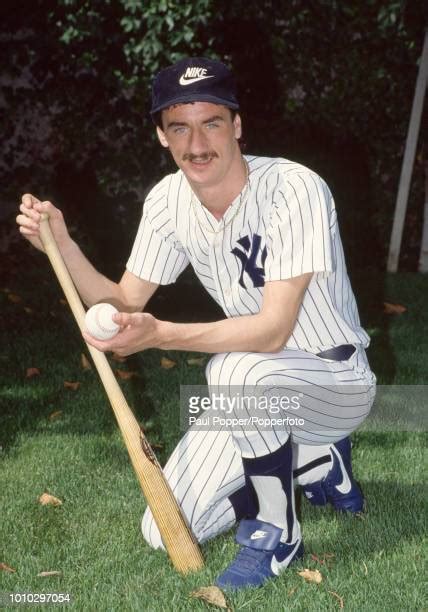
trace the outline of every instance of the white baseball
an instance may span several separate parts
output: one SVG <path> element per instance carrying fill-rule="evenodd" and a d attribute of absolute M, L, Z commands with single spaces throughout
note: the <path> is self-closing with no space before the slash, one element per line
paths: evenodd
<path fill-rule="evenodd" d="M 120 326 L 113 321 L 112 318 L 113 314 L 118 313 L 118 310 L 110 304 L 106 303 L 100 303 L 93 306 L 86 312 L 85 319 L 85 324 L 88 332 L 95 338 L 99 340 L 105 340 L 113 338 L 118 333 Z"/>

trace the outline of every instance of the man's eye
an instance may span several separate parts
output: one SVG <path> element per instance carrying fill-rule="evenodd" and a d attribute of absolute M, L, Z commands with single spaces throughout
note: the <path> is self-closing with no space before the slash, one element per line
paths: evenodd
<path fill-rule="evenodd" d="M 177 134 L 181 134 L 185 132 L 185 127 L 177 127 L 175 128 L 174 129 L 174 133 Z"/>
<path fill-rule="evenodd" d="M 207 124 L 207 128 L 210 129 L 216 128 L 218 127 L 218 123 L 214 122 L 212 122 Z"/>

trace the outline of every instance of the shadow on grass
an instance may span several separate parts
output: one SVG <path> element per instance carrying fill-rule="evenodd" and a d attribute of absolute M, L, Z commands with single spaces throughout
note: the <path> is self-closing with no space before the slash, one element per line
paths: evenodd
<path fill-rule="evenodd" d="M 32 433 L 77 435 L 87 436 L 100 434 L 109 436 L 117 432 L 117 424 L 108 399 L 99 381 L 90 380 L 86 376 L 86 391 L 61 390 L 62 380 L 58 379 L 58 390 L 48 390 L 44 393 L 42 398 L 27 398 L 23 401 L 4 397 L 0 392 L 0 442 L 3 452 L 7 452 L 14 444 L 18 436 L 22 434 Z M 138 422 L 144 427 L 144 423 L 151 418 L 153 411 L 153 404 L 150 399 L 144 396 L 144 378 L 142 374 L 138 381 L 127 385 L 123 392 Z M 95 371 L 91 376 L 97 376 Z"/>
<path fill-rule="evenodd" d="M 418 543 L 424 530 L 425 520 L 425 502 L 427 494 L 427 485 L 423 482 L 413 485 L 403 484 L 393 480 L 383 481 L 361 481 L 366 500 L 366 511 L 362 518 L 345 515 L 339 515 L 331 508 L 313 508 L 304 500 L 303 509 L 302 528 L 306 546 L 306 552 L 318 554 L 322 551 L 337 552 L 336 561 L 345 556 L 349 559 L 366 561 L 380 553 L 391 553 L 399 551 L 408 543 Z M 319 534 L 305 538 L 305 524 L 312 532 L 317 531 L 317 521 L 324 521 L 323 527 Z M 326 521 L 335 521 L 336 527 L 333 531 L 325 526 Z M 411 517 L 409 513 L 409 499 L 412 507 Z"/>
<path fill-rule="evenodd" d="M 30 433 L 81 435 L 111 435 L 117 431 L 117 424 L 108 398 L 94 367 L 89 371 L 83 371 L 79 361 L 82 353 L 87 353 L 83 344 L 79 345 L 77 331 L 76 338 L 69 340 L 67 333 L 63 335 L 61 344 L 54 346 L 54 335 L 46 334 L 46 340 L 43 350 L 36 350 L 26 359 L 26 346 L 20 346 L 11 339 L 16 351 L 15 358 L 10 357 L 7 371 L 3 371 L 2 382 L 0 390 L 0 445 L 4 453 L 14 446 L 18 435 Z M 139 368 L 137 377 L 129 381 L 121 381 L 120 385 L 126 399 L 141 425 L 151 418 L 153 411 L 153 403 L 145 392 L 146 384 L 144 368 Z M 37 366 L 40 370 L 40 374 L 31 378 L 26 378 L 26 369 L 30 366 Z M 130 372 L 133 367 L 132 363 L 125 365 L 111 362 L 112 368 Z M 80 387 L 76 390 L 64 388 L 65 381 L 79 383 Z"/>

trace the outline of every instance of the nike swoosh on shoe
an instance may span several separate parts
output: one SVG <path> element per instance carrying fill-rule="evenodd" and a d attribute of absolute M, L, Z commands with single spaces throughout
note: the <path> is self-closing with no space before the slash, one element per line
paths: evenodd
<path fill-rule="evenodd" d="M 346 494 L 350 492 L 352 487 L 352 483 L 345 467 L 341 456 L 339 452 L 332 446 L 332 450 L 337 458 L 342 472 L 343 478 L 342 482 L 338 485 L 334 485 L 337 490 L 342 494 Z"/>
<path fill-rule="evenodd" d="M 275 554 L 272 556 L 271 563 L 271 570 L 276 577 L 283 569 L 287 568 L 293 559 L 299 548 L 302 544 L 302 540 L 298 540 L 293 548 L 289 554 L 283 560 L 279 561 L 276 559 Z"/>

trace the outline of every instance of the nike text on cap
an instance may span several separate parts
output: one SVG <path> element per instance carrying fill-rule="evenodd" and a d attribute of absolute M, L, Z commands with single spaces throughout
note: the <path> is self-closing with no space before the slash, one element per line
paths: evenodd
<path fill-rule="evenodd" d="M 223 105 L 232 109 L 238 109 L 239 105 L 236 96 L 236 86 L 233 75 L 225 65 L 218 61 L 205 58 L 185 58 L 159 72 L 154 79 L 152 93 L 152 102 L 151 115 L 175 104 L 200 101 Z"/>

